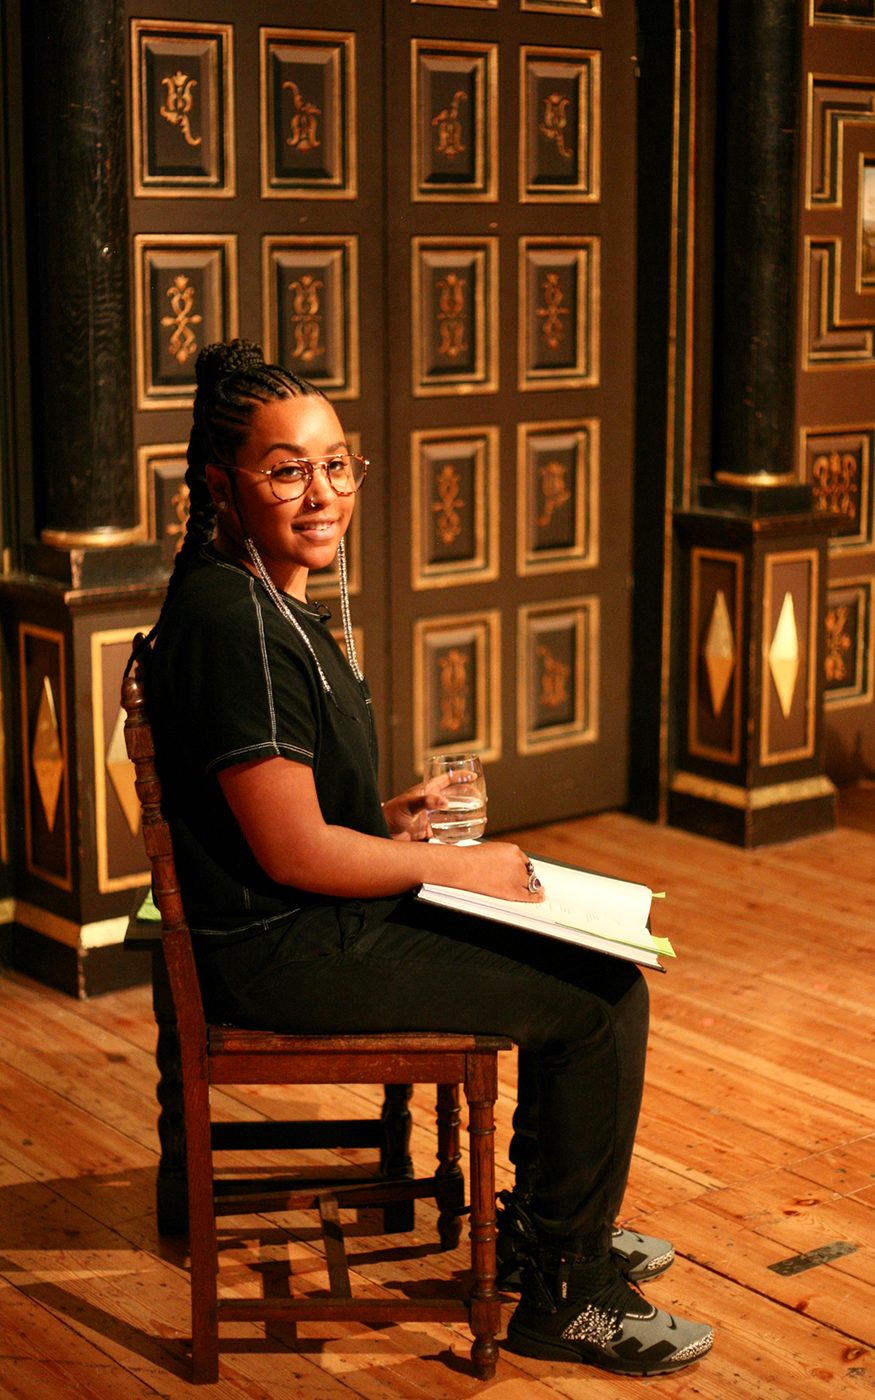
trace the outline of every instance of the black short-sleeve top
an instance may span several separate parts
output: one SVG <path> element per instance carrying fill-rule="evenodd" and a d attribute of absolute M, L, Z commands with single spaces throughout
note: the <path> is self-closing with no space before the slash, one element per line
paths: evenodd
<path fill-rule="evenodd" d="M 377 756 L 370 698 L 332 636 L 324 611 L 284 595 L 284 600 L 310 642 L 313 652 L 251 573 L 208 547 L 190 564 L 159 631 L 149 672 L 148 697 L 165 808 L 173 834 L 176 863 L 189 922 L 196 933 L 235 933 L 267 927 L 309 903 L 310 895 L 270 880 L 256 862 L 221 791 L 217 774 L 232 765 L 276 756 L 311 767 L 324 821 L 376 836 L 389 837 L 377 789 Z"/>

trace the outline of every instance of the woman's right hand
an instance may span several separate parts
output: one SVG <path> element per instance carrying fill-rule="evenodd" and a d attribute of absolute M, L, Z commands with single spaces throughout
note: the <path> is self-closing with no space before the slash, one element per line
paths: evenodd
<path fill-rule="evenodd" d="M 529 903 L 541 903 L 545 897 L 542 886 L 533 892 L 528 886 L 530 872 L 527 854 L 514 843 L 489 840 L 476 845 L 466 846 L 460 845 L 453 848 L 459 859 L 459 879 L 451 882 L 457 887 L 500 898 Z"/>

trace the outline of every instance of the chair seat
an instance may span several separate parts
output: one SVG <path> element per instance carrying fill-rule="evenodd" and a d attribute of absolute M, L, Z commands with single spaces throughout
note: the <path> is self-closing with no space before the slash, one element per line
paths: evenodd
<path fill-rule="evenodd" d="M 416 1055 L 501 1051 L 513 1049 L 513 1042 L 505 1037 L 441 1032 L 416 1032 L 346 1033 L 323 1035 L 273 1033 L 268 1031 L 213 1024 L 207 1024 L 209 1054 L 242 1053 L 280 1055 L 296 1055 L 302 1052 L 321 1053 L 328 1055 L 383 1053 L 390 1047 L 394 1053 Z"/>

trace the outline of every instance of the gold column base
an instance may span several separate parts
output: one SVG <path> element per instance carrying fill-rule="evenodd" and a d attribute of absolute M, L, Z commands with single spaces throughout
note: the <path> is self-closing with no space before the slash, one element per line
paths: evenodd
<path fill-rule="evenodd" d="M 669 820 L 672 825 L 751 848 L 786 841 L 832 829 L 835 824 L 836 788 L 828 777 L 820 775 L 748 789 L 685 771 L 677 771 L 671 780 L 669 798 Z"/>

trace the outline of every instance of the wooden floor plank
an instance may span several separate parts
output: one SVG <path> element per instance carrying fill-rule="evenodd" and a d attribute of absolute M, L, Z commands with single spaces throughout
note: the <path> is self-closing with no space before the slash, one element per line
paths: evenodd
<path fill-rule="evenodd" d="M 481 1385 L 466 1372 L 469 1339 L 465 1327 L 423 1323 L 383 1328 L 301 1325 L 295 1347 L 247 1326 L 222 1350 L 220 1383 L 203 1392 L 227 1400 L 421 1400 L 550 1400 L 633 1400 L 653 1384 L 669 1400 L 817 1400 L 875 1392 L 875 1091 L 870 1068 L 875 1032 L 875 966 L 870 955 L 875 893 L 875 821 L 764 851 L 748 852 L 613 813 L 522 834 L 520 843 L 545 854 L 640 879 L 669 892 L 657 920 L 680 954 L 665 977 L 651 976 L 652 1029 L 645 1101 L 623 1219 L 676 1240 L 677 1265 L 647 1291 L 657 1304 L 715 1322 L 716 1344 L 708 1360 L 678 1375 L 645 1382 L 502 1354 L 495 1380 Z M 0 1398 L 118 1400 L 190 1396 L 187 1350 L 189 1296 L 184 1242 L 157 1241 L 154 1230 L 155 1104 L 154 1031 L 148 991 L 142 987 L 81 1004 L 12 974 L 0 977 L 0 1095 Z M 354 1286 L 416 1294 L 430 1279 L 457 1288 L 466 1266 L 466 1250 L 437 1253 L 434 1206 L 421 1202 L 413 1236 L 388 1238 L 353 1226 L 348 1246 Z M 321 1287 L 325 1276 L 312 1219 L 256 1221 L 223 1254 L 223 1285 L 235 1292 Z M 239 1091 L 218 1096 L 228 1116 L 349 1116 L 379 1112 L 380 1086 L 337 1086 L 319 1089 Z M 512 1181 L 506 1157 L 515 1082 L 514 1057 L 503 1056 L 497 1109 L 498 1185 Z M 419 1086 L 413 1098 L 413 1155 L 421 1170 L 434 1162 L 433 1091 Z M 853 1244 L 852 1251 L 788 1274 L 769 1267 L 838 1243 Z M 315 1154 L 353 1170 L 358 1153 Z"/>

